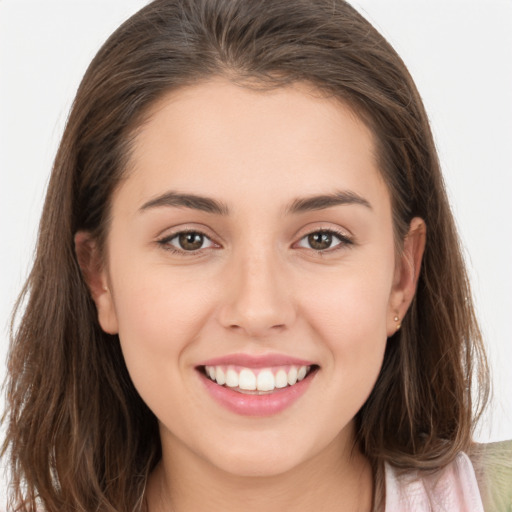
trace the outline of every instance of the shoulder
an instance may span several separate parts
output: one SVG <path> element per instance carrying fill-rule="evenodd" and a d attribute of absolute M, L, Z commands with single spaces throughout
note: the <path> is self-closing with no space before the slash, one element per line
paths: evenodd
<path fill-rule="evenodd" d="M 500 512 L 507 512 L 512 511 L 512 441 L 504 441 L 495 443 L 483 444 L 475 444 L 469 452 L 469 456 L 473 465 L 475 473 L 481 493 L 485 511 Z"/>
<path fill-rule="evenodd" d="M 403 512 L 413 510 L 417 512 L 451 512 L 455 511 L 478 512 L 512 512 L 512 441 L 473 445 L 468 454 L 459 453 L 451 463 L 441 469 L 427 472 L 415 470 L 408 471 L 400 470 L 388 464 L 385 464 L 386 512 Z"/>
<path fill-rule="evenodd" d="M 412 510 L 416 512 L 451 512 L 455 511 L 476 512 L 485 512 L 478 483 L 471 460 L 465 453 L 459 453 L 451 463 L 437 470 L 425 471 L 416 470 L 402 471 L 387 465 L 385 471 L 386 503 L 385 512 L 404 512 Z"/>

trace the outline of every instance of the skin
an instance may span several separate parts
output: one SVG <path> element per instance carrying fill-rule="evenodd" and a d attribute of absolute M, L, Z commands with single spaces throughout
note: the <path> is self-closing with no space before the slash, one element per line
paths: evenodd
<path fill-rule="evenodd" d="M 242 88 L 220 78 L 171 93 L 157 103 L 137 135 L 129 173 L 112 198 L 112 216 L 105 260 L 101 260 L 93 239 L 85 232 L 76 234 L 77 255 L 97 306 L 100 324 L 105 331 L 119 334 L 125 360 L 135 386 L 160 422 L 163 458 L 148 482 L 147 498 L 151 511 L 371 510 L 373 485 L 370 464 L 354 445 L 354 417 L 371 392 L 381 367 L 386 341 L 397 329 L 396 315 L 402 320 L 414 294 L 425 238 L 424 222 L 414 218 L 400 254 L 396 255 L 389 193 L 375 162 L 373 135 L 348 107 L 304 84 L 263 92 Z M 269 417 L 245 417 L 226 410 L 206 393 L 196 368 L 200 361 L 233 353 L 258 354 L 285 354 L 312 361 L 320 367 L 305 394 L 284 411 Z M 168 191 L 206 196 L 222 203 L 230 214 L 221 214 L 174 206 L 142 207 Z M 296 199 L 341 192 L 356 194 L 369 204 L 340 204 L 314 210 L 291 212 L 289 207 Z M 181 248 L 175 234 L 189 229 L 206 235 L 199 251 L 171 252 Z M 326 251 L 314 250 L 307 235 L 323 230 L 337 231 Z"/>

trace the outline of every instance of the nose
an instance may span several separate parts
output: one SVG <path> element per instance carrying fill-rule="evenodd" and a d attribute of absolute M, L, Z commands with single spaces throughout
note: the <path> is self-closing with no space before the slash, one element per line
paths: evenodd
<path fill-rule="evenodd" d="M 280 263 L 277 255 L 269 251 L 242 255 L 229 266 L 224 298 L 219 315 L 220 323 L 231 330 L 238 330 L 253 338 L 261 338 L 289 327 L 295 319 L 295 311 L 290 283 L 284 264 Z"/>

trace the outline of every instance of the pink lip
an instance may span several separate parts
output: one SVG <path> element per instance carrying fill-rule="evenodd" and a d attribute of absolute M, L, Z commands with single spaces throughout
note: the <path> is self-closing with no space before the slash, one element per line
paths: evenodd
<path fill-rule="evenodd" d="M 277 414 L 290 406 L 305 393 L 317 372 L 314 368 L 303 380 L 294 385 L 279 389 L 267 394 L 246 394 L 218 384 L 214 382 L 205 375 L 203 370 L 203 366 L 240 366 L 257 369 L 257 368 L 293 365 L 298 366 L 314 366 L 312 362 L 278 354 L 255 356 L 244 354 L 234 354 L 207 360 L 197 366 L 199 376 L 208 393 L 220 405 L 237 414 L 247 416 L 258 416 L 262 417 Z"/>
<path fill-rule="evenodd" d="M 299 359 L 287 355 L 281 354 L 253 355 L 248 354 L 236 353 L 207 360 L 197 365 L 197 367 L 206 366 L 213 366 L 226 365 L 241 366 L 249 368 L 257 368 L 281 366 L 291 365 L 302 366 L 311 366 L 316 363 L 307 360 Z"/>
<path fill-rule="evenodd" d="M 278 413 L 290 406 L 304 394 L 308 388 L 316 372 L 312 372 L 305 379 L 292 386 L 276 390 L 272 393 L 261 395 L 243 394 L 226 387 L 218 385 L 203 374 L 200 374 L 203 383 L 213 399 L 217 401 L 220 405 L 237 414 L 247 416 L 270 416 Z"/>

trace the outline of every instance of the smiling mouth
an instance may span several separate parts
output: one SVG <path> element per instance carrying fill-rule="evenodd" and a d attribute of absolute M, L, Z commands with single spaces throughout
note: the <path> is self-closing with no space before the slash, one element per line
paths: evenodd
<path fill-rule="evenodd" d="M 239 393 L 253 395 L 264 395 L 273 393 L 276 391 L 292 387 L 306 378 L 319 368 L 317 365 L 300 366 L 296 365 L 291 365 L 263 368 L 250 368 L 232 365 L 217 365 L 213 366 L 207 365 L 199 368 L 207 378 L 220 386 L 227 388 Z"/>

